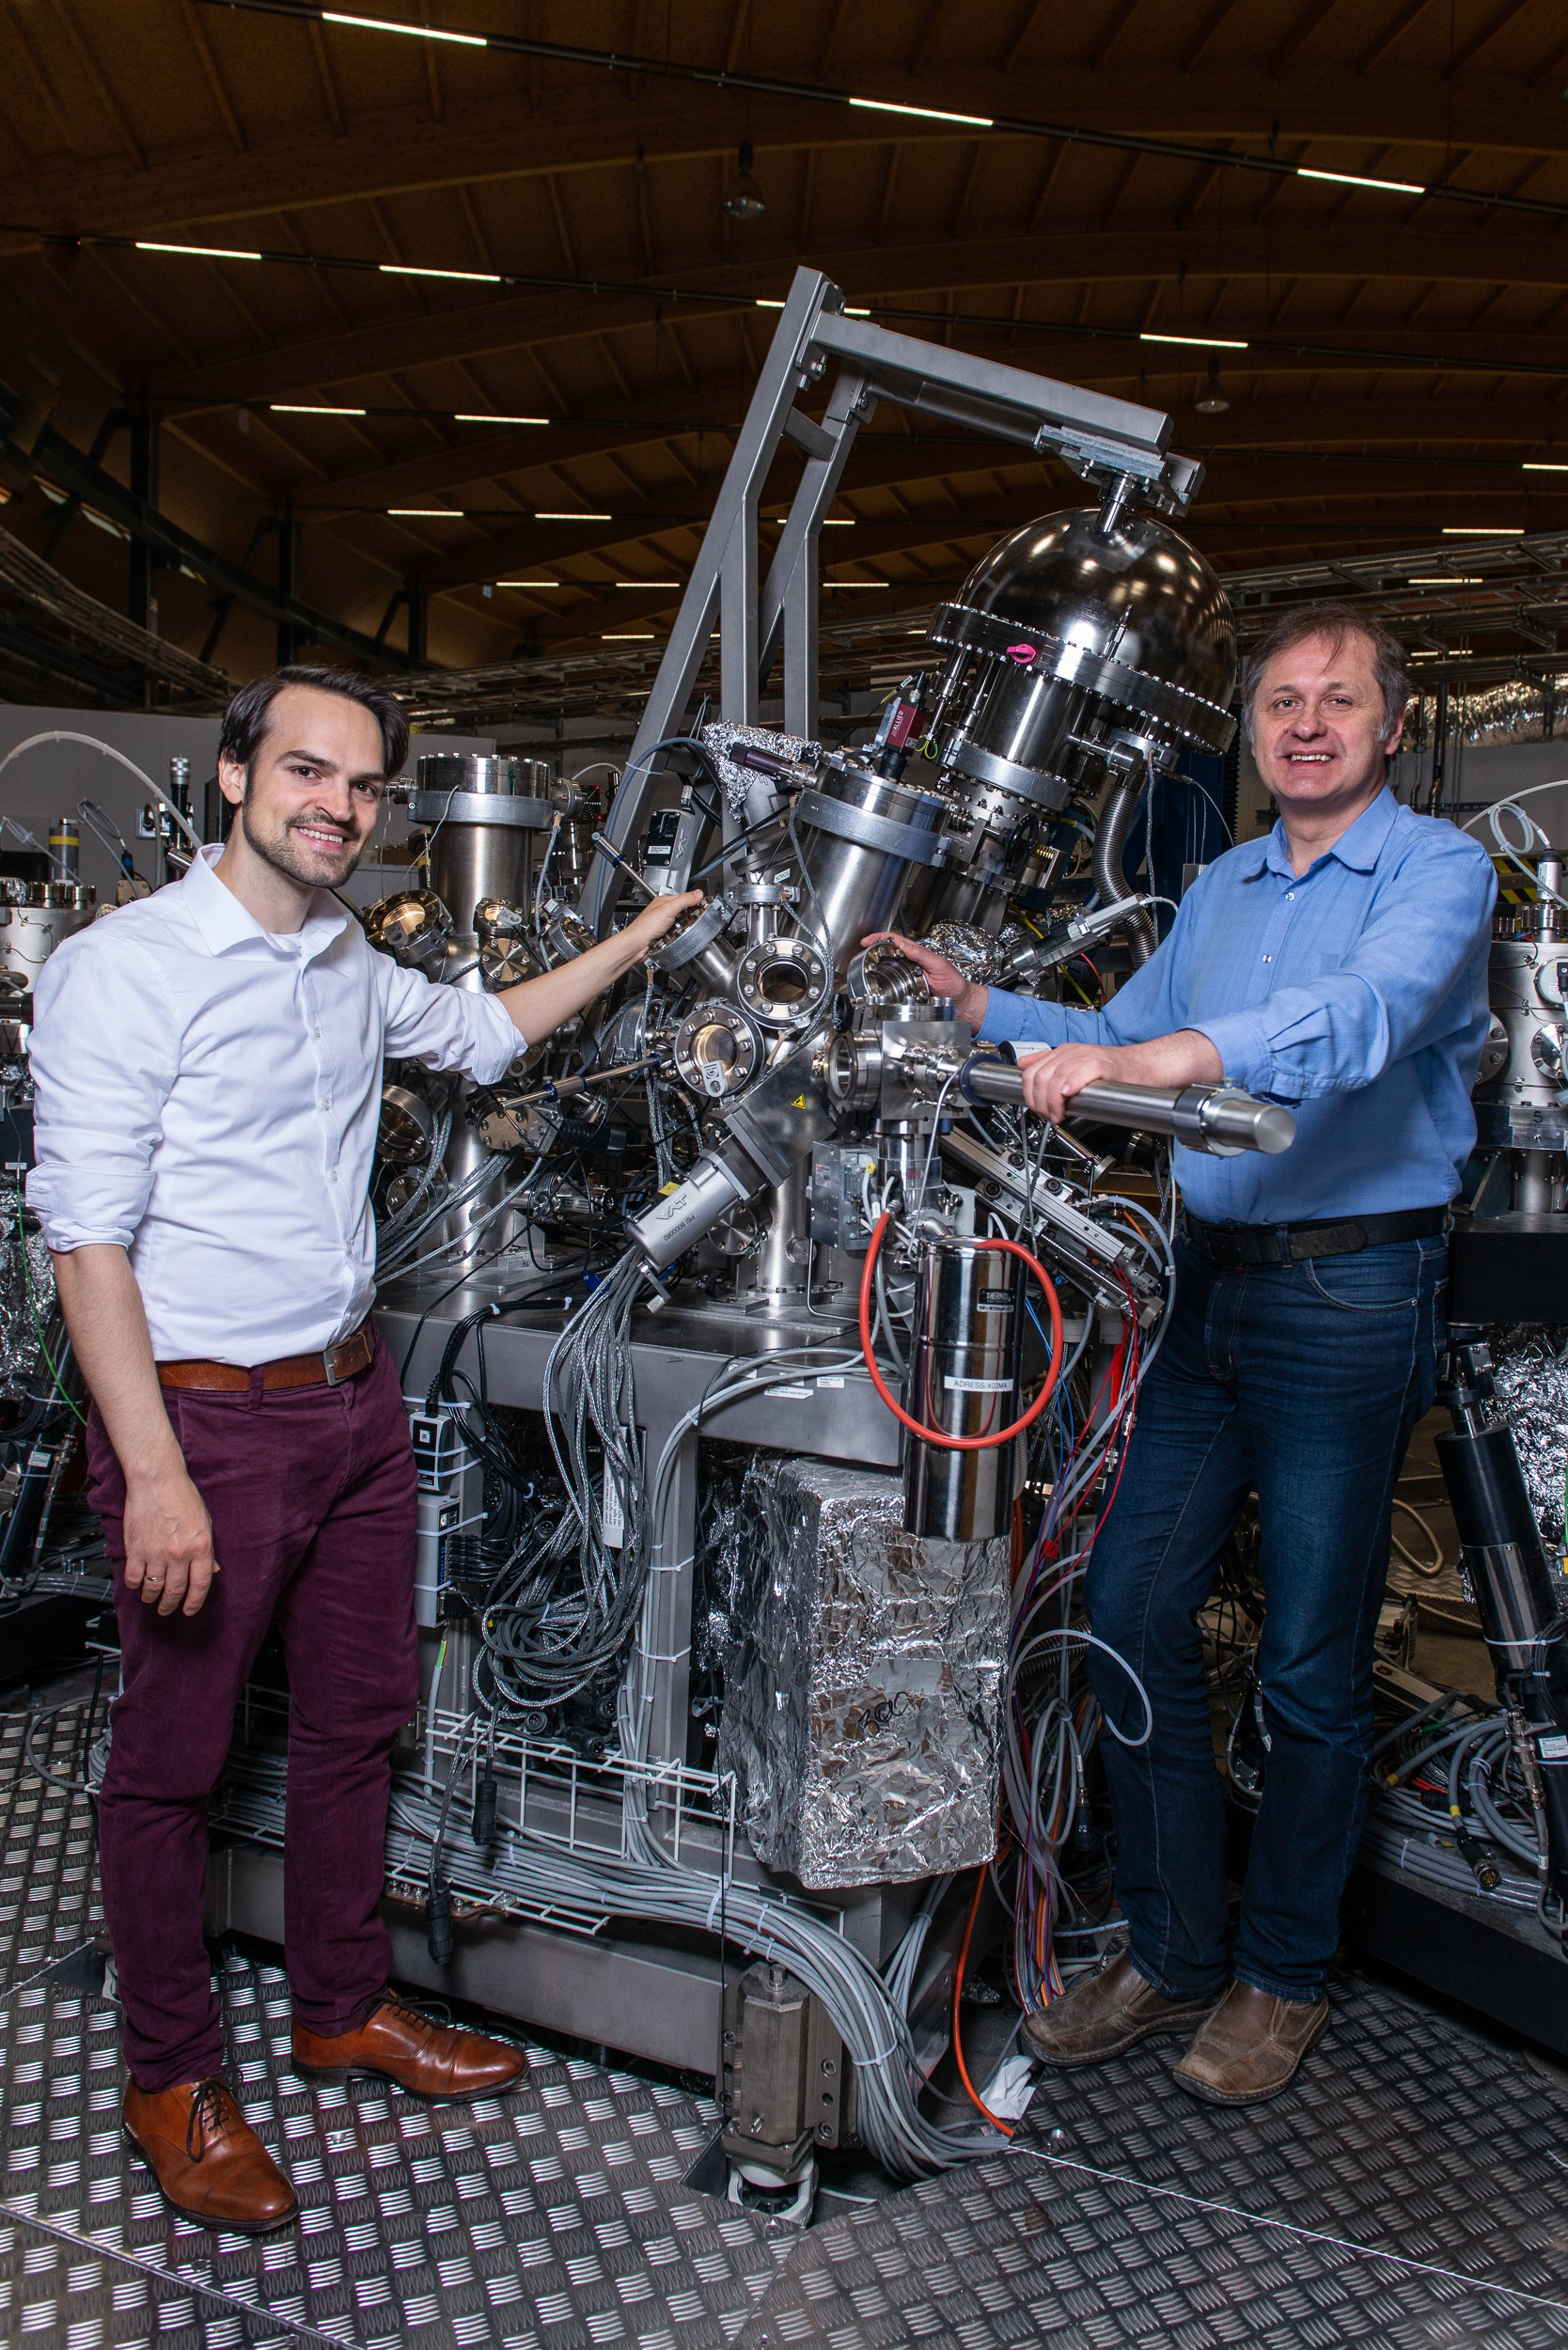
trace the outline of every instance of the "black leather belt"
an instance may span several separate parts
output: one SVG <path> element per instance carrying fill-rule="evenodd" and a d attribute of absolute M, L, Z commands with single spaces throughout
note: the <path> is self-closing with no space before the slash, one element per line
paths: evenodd
<path fill-rule="evenodd" d="M 1278 1226 L 1206 1224 L 1186 1212 L 1184 1215 L 1184 1237 L 1219 1267 L 1273 1266 L 1299 1261 L 1359 1252 L 1365 1248 L 1440 1234 L 1449 1227 L 1449 1210 L 1444 1206 L 1348 1219 L 1328 1219 Z"/>

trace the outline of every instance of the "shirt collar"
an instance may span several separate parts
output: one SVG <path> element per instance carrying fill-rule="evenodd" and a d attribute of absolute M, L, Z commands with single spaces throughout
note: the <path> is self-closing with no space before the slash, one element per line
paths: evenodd
<path fill-rule="evenodd" d="M 182 880 L 175 885 L 183 893 L 182 901 L 210 950 L 216 956 L 259 940 L 274 950 L 291 951 L 296 938 L 301 962 L 309 962 L 323 952 L 346 927 L 351 917 L 330 892 L 318 890 L 299 933 L 280 934 L 265 931 L 213 870 L 223 852 L 221 844 L 206 844 L 198 851 Z"/>
<path fill-rule="evenodd" d="M 1350 870 L 1366 872 L 1373 871 L 1398 812 L 1398 803 L 1386 786 L 1338 841 L 1308 869 L 1309 872 L 1328 857 L 1334 857 Z M 1266 870 L 1284 877 L 1296 878 L 1291 857 L 1282 822 L 1278 822 L 1269 835 L 1246 846 L 1250 853 L 1241 877 L 1249 881 L 1257 878 Z"/>

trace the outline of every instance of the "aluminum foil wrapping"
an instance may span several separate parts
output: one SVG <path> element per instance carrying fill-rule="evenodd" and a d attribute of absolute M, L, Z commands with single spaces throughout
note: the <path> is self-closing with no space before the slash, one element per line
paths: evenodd
<path fill-rule="evenodd" d="M 822 744 L 762 728 L 715 721 L 703 726 L 700 739 L 714 761 L 732 816 L 741 817 L 745 813 L 748 794 L 767 780 L 755 772 L 737 765 L 728 754 L 736 745 L 760 747 L 786 762 L 821 760 Z"/>
<path fill-rule="evenodd" d="M 1565 1485 L 1568 1481 L 1568 1346 L 1558 1352 L 1562 1333 L 1521 1324 L 1492 1336 L 1496 1390 L 1512 1428 L 1532 1509 L 1549 1559 L 1561 1558 L 1565 1545 Z"/>
<path fill-rule="evenodd" d="M 20 1228 L 19 1200 L 15 1189 L 0 1186 L 0 1394 L 11 1399 L 37 1393 L 40 1377 L 49 1384 L 39 1343 L 39 1326 L 46 1324 L 55 1299 L 52 1261 L 41 1233 L 30 1233 L 24 1241 Z"/>
<path fill-rule="evenodd" d="M 741 1779 L 746 1834 L 758 1859 L 815 1889 L 917 1879 L 980 1865 L 993 1855 L 999 1763 L 999 1703 L 1007 1629 L 1008 1540 L 955 1544 L 905 1533 L 899 1479 L 808 1459 L 757 1455 L 747 1472 L 731 1530 L 734 1639 L 727 1658 L 717 1762 Z"/>

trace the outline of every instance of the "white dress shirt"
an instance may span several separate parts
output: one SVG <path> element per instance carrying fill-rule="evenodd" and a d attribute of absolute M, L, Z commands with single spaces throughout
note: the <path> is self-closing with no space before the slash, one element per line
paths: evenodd
<path fill-rule="evenodd" d="M 320 891 L 299 933 L 267 932 L 212 870 L 220 850 L 207 847 L 180 882 L 102 917 L 57 948 L 38 979 L 30 1053 L 35 1087 L 36 1163 L 26 1191 L 52 1251 L 106 1243 L 126 1246 L 147 1310 L 155 1360 L 213 1359 L 247 1367 L 323 1348 L 356 1328 L 372 1304 L 375 1236 L 368 1187 L 378 1126 L 384 1055 L 496 1082 L 524 1044 L 496 998 L 431 982 L 372 949 L 338 900 Z"/>

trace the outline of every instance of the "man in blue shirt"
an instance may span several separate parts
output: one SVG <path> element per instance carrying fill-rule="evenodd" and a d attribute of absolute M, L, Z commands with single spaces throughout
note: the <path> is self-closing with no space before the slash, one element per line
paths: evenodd
<path fill-rule="evenodd" d="M 1062 2066 L 1101 2062 L 1146 2037 L 1197 2030 L 1175 2076 L 1198 2097 L 1238 2106 L 1280 2093 L 1328 2021 L 1324 1971 L 1337 1944 L 1340 1898 L 1359 1841 L 1372 1727 L 1373 1634 L 1388 1571 L 1392 1491 L 1414 1422 L 1432 1405 L 1440 1333 L 1448 1206 L 1475 1139 L 1469 1095 L 1487 1026 L 1491 861 L 1476 842 L 1396 803 L 1386 784 L 1409 690 L 1401 648 L 1381 628 L 1327 604 L 1282 619 L 1254 655 L 1247 681 L 1246 725 L 1280 819 L 1268 838 L 1234 848 L 1203 872 L 1185 895 L 1168 937 L 1099 1013 L 1018 997 L 967 984 L 941 957 L 909 947 L 943 994 L 985 1039 L 1049 1047 L 1024 1063 L 1031 1108 L 1058 1120 L 1081 1086 L 1101 1078 L 1172 1087 L 1224 1078 L 1295 1107 L 1298 1136 L 1291 1152 L 1215 1158 L 1178 1149 L 1174 1156 L 1184 1213 L 1172 1321 L 1138 1400 L 1119 1496 L 1093 1544 L 1087 1602 L 1097 1638 L 1089 1670 L 1113 1731 L 1104 1742 L 1130 1948 L 1025 2029 L 1039 2054 Z M 1257 1491 L 1266 1606 L 1258 1662 L 1266 1751 L 1239 1924 L 1231 1937 L 1224 1818 L 1200 1636 L 1221 1550 L 1250 1491 Z"/>

